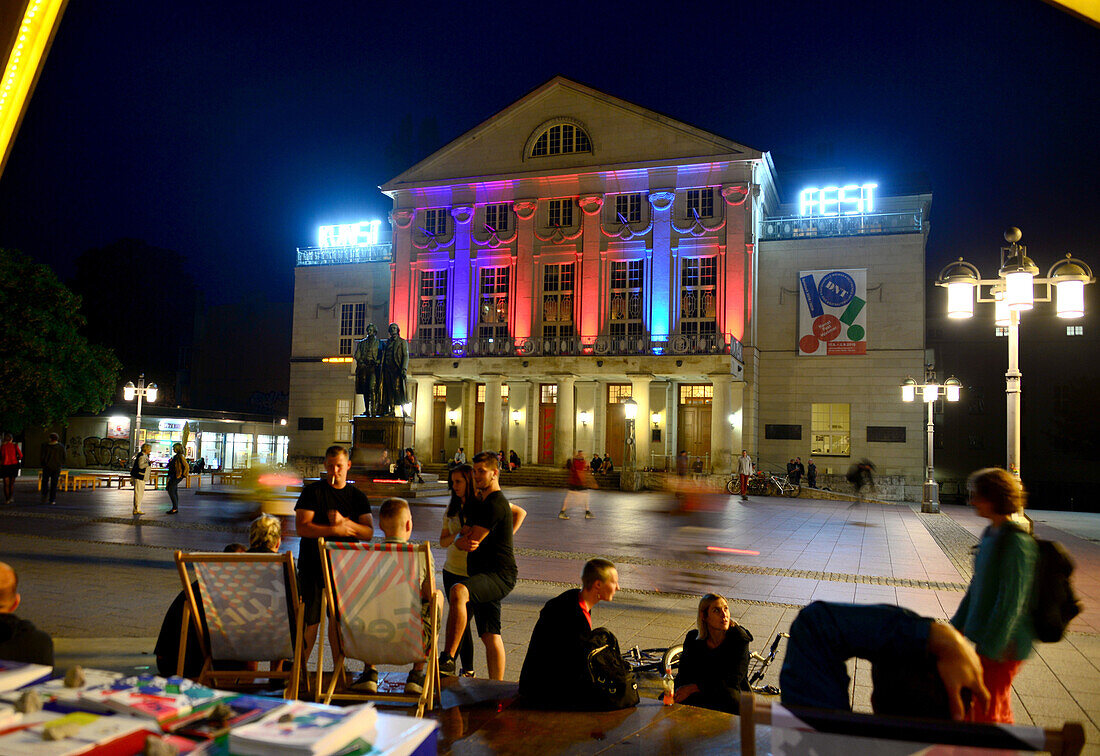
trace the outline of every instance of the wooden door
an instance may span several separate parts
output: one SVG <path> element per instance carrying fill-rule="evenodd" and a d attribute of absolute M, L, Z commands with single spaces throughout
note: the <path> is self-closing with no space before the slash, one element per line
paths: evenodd
<path fill-rule="evenodd" d="M 441 401 L 433 401 L 432 431 L 432 453 L 431 460 L 434 462 L 441 462 L 446 461 L 445 448 L 445 426 L 446 404 L 445 400 Z"/>
<path fill-rule="evenodd" d="M 539 434 L 538 463 L 544 465 L 555 465 L 554 452 L 554 431 L 556 415 L 556 404 L 539 403 Z"/>
<path fill-rule="evenodd" d="M 625 457 L 626 422 L 625 415 L 625 405 L 621 403 L 610 404 L 606 405 L 605 422 L 605 442 L 603 450 L 593 450 L 606 454 L 611 454 L 614 465 L 619 468 L 624 462 Z M 636 428 L 636 432 L 646 432 L 643 424 L 640 429 Z"/>
<path fill-rule="evenodd" d="M 675 451 L 678 453 L 681 449 L 686 450 L 693 464 L 696 457 L 701 457 L 710 453 L 710 439 L 711 405 L 694 404 L 679 406 L 679 448 Z"/>

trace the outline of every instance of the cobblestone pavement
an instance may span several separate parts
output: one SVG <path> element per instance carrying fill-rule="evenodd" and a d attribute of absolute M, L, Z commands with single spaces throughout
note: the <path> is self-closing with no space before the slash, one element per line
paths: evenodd
<path fill-rule="evenodd" d="M 596 519 L 556 519 L 565 492 L 554 489 L 516 488 L 505 492 L 530 513 L 516 540 L 521 581 L 505 602 L 502 633 L 508 654 L 507 679 L 517 679 L 531 629 L 544 602 L 578 580 L 583 561 L 593 555 L 607 556 L 619 564 L 622 589 L 613 602 L 596 607 L 594 621 L 615 631 L 623 647 L 663 647 L 680 642 L 692 626 L 699 593 L 712 589 L 728 597 L 734 618 L 754 633 L 756 646 L 766 646 L 777 631 L 786 630 L 799 608 L 814 599 L 899 604 L 929 616 L 947 617 L 955 610 L 970 576 L 971 550 L 984 523 L 964 507 L 945 507 L 943 515 L 922 515 L 912 506 L 761 498 L 743 504 L 728 496 L 717 497 L 718 509 L 685 527 L 662 495 L 593 491 L 590 503 Z M 55 507 L 25 503 L 38 499 L 25 485 L 17 490 L 17 506 L 0 508 L 0 558 L 17 567 L 24 601 L 19 613 L 55 636 L 59 667 L 76 662 L 123 670 L 146 666 L 166 607 L 179 588 L 173 550 L 220 550 L 228 541 L 247 541 L 247 524 L 259 506 L 242 498 L 183 492 L 180 515 L 168 516 L 164 491 L 147 492 L 142 519 L 130 517 L 131 492 L 108 489 L 61 493 Z M 1014 703 L 1018 722 L 1046 725 L 1074 718 L 1085 723 L 1092 755 L 1100 752 L 1100 608 L 1100 545 L 1090 539 L 1100 515 L 1080 516 L 1075 521 L 1037 522 L 1037 533 L 1064 542 L 1078 562 L 1077 585 L 1089 607 L 1063 643 L 1040 646 L 1016 679 Z M 413 501 L 414 539 L 437 541 L 445 501 L 438 498 Z M 852 663 L 855 708 L 869 710 L 869 668 Z M 298 551 L 291 520 L 283 546 Z M 484 654 L 476 652 L 478 674 L 485 675 Z M 776 683 L 779 663 L 771 668 L 768 681 Z M 1072 531 L 1075 522 L 1086 535 L 1078 538 Z M 437 567 L 445 554 L 436 549 Z"/>

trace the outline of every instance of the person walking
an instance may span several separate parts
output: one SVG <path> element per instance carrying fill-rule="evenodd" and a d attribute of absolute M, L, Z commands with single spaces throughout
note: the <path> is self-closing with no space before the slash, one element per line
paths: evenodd
<path fill-rule="evenodd" d="M 810 488 L 817 489 L 817 467 L 812 457 L 808 458 L 807 475 L 807 481 Z"/>
<path fill-rule="evenodd" d="M 568 484 L 569 488 L 564 499 L 558 515 L 559 519 L 568 520 L 569 516 L 566 512 L 572 499 L 576 498 L 583 502 L 585 510 L 585 518 L 591 520 L 594 516 L 589 509 L 589 492 L 585 477 L 587 465 L 582 451 L 578 450 L 573 458 L 568 462 L 569 478 Z"/>
<path fill-rule="evenodd" d="M 3 491 L 5 504 L 14 504 L 14 485 L 15 479 L 22 464 L 23 456 L 19 446 L 15 444 L 11 433 L 3 433 L 3 441 L 0 445 L 0 475 L 3 479 Z"/>
<path fill-rule="evenodd" d="M 1039 550 L 1033 538 L 1010 518 L 1023 509 L 1027 495 L 1020 481 L 1001 468 L 986 468 L 972 473 L 967 482 L 969 498 L 978 515 L 991 523 L 983 532 L 975 562 L 973 577 L 963 599 L 950 623 L 976 645 L 981 662 L 984 683 L 990 694 L 988 705 L 977 704 L 971 708 L 971 720 L 979 722 L 1012 724 L 1014 720 L 1011 705 L 1011 685 L 1023 662 L 1030 655 L 1035 637 L 1035 630 L 1028 610 Z"/>
<path fill-rule="evenodd" d="M 173 447 L 174 455 L 169 462 L 166 489 L 172 504 L 167 514 L 177 514 L 179 501 L 178 488 L 179 484 L 187 475 L 190 471 L 189 465 L 183 454 L 183 445 L 177 442 Z"/>
<path fill-rule="evenodd" d="M 47 442 L 42 444 L 40 458 L 42 471 L 41 494 L 41 504 L 55 504 L 58 485 L 62 468 L 65 462 L 66 454 L 64 446 L 59 441 L 59 434 L 50 432 Z"/>
<path fill-rule="evenodd" d="M 738 459 L 738 471 L 740 486 L 740 493 L 742 501 L 748 501 L 748 481 L 753 472 L 753 462 L 747 451 L 743 449 L 741 455 Z"/>
<path fill-rule="evenodd" d="M 134 488 L 133 505 L 133 516 L 139 516 L 144 514 L 141 506 L 144 495 L 147 475 L 151 467 L 149 456 L 151 445 L 147 443 L 141 445 L 138 453 L 133 462 L 131 470 L 131 480 Z"/>

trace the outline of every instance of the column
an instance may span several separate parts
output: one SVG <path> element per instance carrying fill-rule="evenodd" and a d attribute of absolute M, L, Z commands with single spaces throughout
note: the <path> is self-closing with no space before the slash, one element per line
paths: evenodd
<path fill-rule="evenodd" d="M 530 403 L 530 383 L 525 380 L 511 380 L 506 381 L 509 391 L 509 416 L 507 420 L 508 433 L 506 451 L 514 449 L 520 455 L 522 464 L 528 464 L 534 461 L 529 458 L 530 453 L 529 434 L 528 429 L 533 427 L 532 409 Z M 520 412 L 519 422 L 515 422 L 511 415 L 516 411 Z"/>
<path fill-rule="evenodd" d="M 600 268 L 600 214 L 604 201 L 602 195 L 592 194 L 583 196 L 579 200 L 579 205 L 583 214 L 582 223 L 582 257 L 579 271 L 577 296 L 580 303 L 579 335 L 584 343 L 589 344 L 594 342 L 599 333 L 600 300 L 602 295 L 599 278 Z"/>
<path fill-rule="evenodd" d="M 534 308 L 537 280 L 534 262 L 534 223 L 537 201 L 532 199 L 515 200 L 512 207 L 516 217 L 517 228 L 515 277 L 512 293 L 514 300 L 515 314 L 513 335 L 517 342 L 533 336 L 532 325 L 535 317 Z"/>
<path fill-rule="evenodd" d="M 502 428 L 501 397 L 502 377 L 498 375 L 484 375 L 483 379 L 485 386 L 485 396 L 483 422 L 483 449 L 490 451 L 496 451 L 502 449 L 501 426 Z"/>
<path fill-rule="evenodd" d="M 746 326 L 751 308 L 752 274 L 751 256 L 753 249 L 752 238 L 746 238 L 747 229 L 752 229 L 750 215 L 751 203 L 747 202 L 751 188 L 749 184 L 724 185 L 720 192 L 726 204 L 725 250 L 725 275 L 723 279 L 723 307 L 721 313 L 721 329 L 735 339 L 744 341 L 746 334 Z"/>
<path fill-rule="evenodd" d="M 389 322 L 398 324 L 403 334 L 410 338 L 412 321 L 410 305 L 413 252 L 411 228 L 415 213 L 414 209 L 392 210 L 390 217 L 392 229 L 391 296 L 389 310 Z"/>
<path fill-rule="evenodd" d="M 632 398 L 637 404 L 637 414 L 635 422 L 635 444 L 637 469 L 640 471 L 652 465 L 650 450 L 650 436 L 649 429 L 651 425 L 650 420 L 650 385 L 653 379 L 652 374 L 628 374 L 632 387 Z"/>
<path fill-rule="evenodd" d="M 467 379 L 462 381 L 462 397 L 459 421 L 459 436 L 461 440 L 459 445 L 465 448 L 468 459 L 472 459 L 473 455 L 482 450 L 477 447 L 475 435 L 476 429 L 475 415 L 476 411 L 476 390 L 477 384 L 476 380 Z"/>
<path fill-rule="evenodd" d="M 470 310 L 469 302 L 471 262 L 471 228 L 470 223 L 475 209 L 471 206 L 454 206 L 451 211 L 454 222 L 454 254 L 453 279 L 450 283 L 448 294 L 450 309 L 450 338 L 459 339 L 468 338 Z"/>
<path fill-rule="evenodd" d="M 652 221 L 652 284 L 650 318 L 649 327 L 652 341 L 666 342 L 670 333 L 672 304 L 670 297 L 670 288 L 673 271 L 671 249 L 671 219 L 673 202 L 675 195 L 670 189 L 651 192 L 648 198 L 651 205 Z"/>
<path fill-rule="evenodd" d="M 727 474 L 732 472 L 732 467 L 735 456 L 733 452 L 733 435 L 729 420 L 731 412 L 731 391 L 732 377 L 727 374 L 711 374 L 710 378 L 713 389 L 710 436 L 711 458 L 711 472 L 715 474 Z"/>
<path fill-rule="evenodd" d="M 418 458 L 422 460 L 430 460 L 433 446 L 433 390 L 436 380 L 434 376 L 411 376 L 416 382 L 416 393 L 414 409 L 415 426 L 413 430 L 414 440 L 414 447 Z"/>
<path fill-rule="evenodd" d="M 555 414 L 554 441 L 554 448 L 555 452 L 554 465 L 564 465 L 565 461 L 573 456 L 574 433 L 576 422 L 576 415 L 574 407 L 574 392 L 575 376 L 556 376 L 557 392 L 557 404 Z"/>

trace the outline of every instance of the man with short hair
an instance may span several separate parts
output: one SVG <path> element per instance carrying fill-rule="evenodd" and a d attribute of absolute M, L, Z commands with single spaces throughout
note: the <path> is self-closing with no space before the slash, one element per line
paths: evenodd
<path fill-rule="evenodd" d="M 18 591 L 18 578 L 13 568 L 4 562 L 0 562 L 0 659 L 16 662 L 40 664 L 53 666 L 53 647 L 52 640 L 48 634 L 38 629 L 29 621 L 18 618 L 14 613 L 21 603 L 21 597 Z"/>
<path fill-rule="evenodd" d="M 466 582 L 453 585 L 450 592 L 450 604 L 444 648 L 440 655 L 440 673 L 453 676 L 455 672 L 454 655 L 458 650 L 469 613 L 473 613 L 479 635 L 485 644 L 489 679 L 503 680 L 506 657 L 501 635 L 501 602 L 514 588 L 517 576 L 513 547 L 513 518 L 511 508 L 499 485 L 499 460 L 492 452 L 480 452 L 473 458 L 473 474 L 476 497 L 464 517 L 468 526 L 454 542 L 458 549 L 468 552 L 467 567 L 469 577 Z"/>
<path fill-rule="evenodd" d="M 615 565 L 607 559 L 595 558 L 585 563 L 581 578 L 582 587 L 568 590 L 544 604 L 533 631 L 519 679 L 519 691 L 524 700 L 535 705 L 545 705 L 557 708 L 585 708 L 587 704 L 583 693 L 589 686 L 584 642 L 593 628 L 591 612 L 600 601 L 611 601 L 618 589 L 618 574 Z"/>
<path fill-rule="evenodd" d="M 370 504 L 365 494 L 347 481 L 350 461 L 346 447 L 333 445 L 326 450 L 324 465 L 326 476 L 304 487 L 295 507 L 296 531 L 300 538 L 298 570 L 305 613 L 304 658 L 308 658 L 319 629 L 322 592 L 322 572 L 317 540 L 321 538 L 332 541 L 354 541 L 371 539 L 374 529 Z"/>
<path fill-rule="evenodd" d="M 41 504 L 55 504 L 57 490 L 61 472 L 65 462 L 66 454 L 64 446 L 59 443 L 59 435 L 54 432 L 49 434 L 48 441 L 42 445 L 40 459 L 42 471 L 41 494 Z"/>
<path fill-rule="evenodd" d="M 145 490 L 146 477 L 151 467 L 149 456 L 151 445 L 147 443 L 140 445 L 139 452 L 133 463 L 131 471 L 131 480 L 134 488 L 133 505 L 133 516 L 139 516 L 144 514 L 141 508 Z"/>
<path fill-rule="evenodd" d="M 748 454 L 747 450 L 743 449 L 741 455 L 738 459 L 738 471 L 740 486 L 740 494 L 742 501 L 748 501 L 748 481 L 753 472 L 753 463 L 751 458 Z"/>

